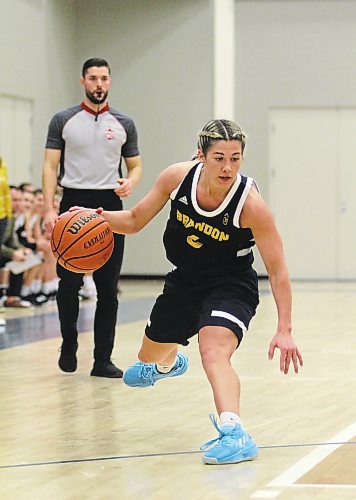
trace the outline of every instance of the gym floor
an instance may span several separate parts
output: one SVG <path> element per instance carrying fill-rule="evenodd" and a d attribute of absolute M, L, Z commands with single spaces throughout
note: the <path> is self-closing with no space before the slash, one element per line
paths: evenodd
<path fill-rule="evenodd" d="M 7 327 L 0 334 L 0 387 L 1 395 L 0 418 L 0 500 L 98 500 L 110 498 L 128 500 L 208 499 L 215 500 L 260 498 L 354 500 L 356 496 L 356 422 L 354 398 L 356 391 L 355 362 L 356 282 L 294 282 L 294 336 L 303 354 L 305 365 L 298 374 L 282 375 L 278 368 L 278 357 L 270 362 L 267 358 L 268 343 L 276 330 L 276 310 L 267 281 L 261 281 L 261 303 L 248 333 L 232 360 L 242 382 L 242 421 L 261 449 L 257 460 L 234 465 L 210 466 L 201 464 L 199 445 L 218 436 L 207 416 L 215 410 L 210 389 L 201 367 L 196 337 L 183 351 L 189 356 L 189 369 L 185 377 L 160 381 L 153 388 L 135 389 L 125 386 L 122 381 L 91 377 L 93 341 L 92 328 L 95 300 L 81 302 L 79 329 L 78 371 L 72 374 L 61 373 L 57 364 L 61 342 L 55 302 L 27 310 L 6 310 Z M 120 307 L 113 360 L 122 370 L 135 362 L 147 316 L 163 283 L 159 280 L 121 280 Z"/>

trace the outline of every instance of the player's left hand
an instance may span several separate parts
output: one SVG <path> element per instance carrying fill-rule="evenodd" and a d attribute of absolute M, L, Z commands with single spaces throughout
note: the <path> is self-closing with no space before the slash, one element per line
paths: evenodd
<path fill-rule="evenodd" d="M 303 367 L 303 358 L 292 337 L 290 334 L 277 332 L 273 338 L 270 344 L 268 354 L 269 359 L 273 359 L 275 349 L 277 348 L 280 349 L 280 371 L 286 374 L 288 373 L 291 361 L 293 364 L 295 373 L 298 373 L 299 365 Z"/>
<path fill-rule="evenodd" d="M 121 198 L 125 198 L 129 197 L 132 193 L 132 183 L 130 179 L 126 178 L 121 178 L 117 180 L 118 186 L 114 191 L 118 197 L 119 196 Z"/>

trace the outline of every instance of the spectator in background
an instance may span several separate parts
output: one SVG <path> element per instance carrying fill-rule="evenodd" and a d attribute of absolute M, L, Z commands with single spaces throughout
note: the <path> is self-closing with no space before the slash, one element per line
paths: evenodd
<path fill-rule="evenodd" d="M 8 176 L 7 167 L 5 162 L 0 156 L 0 248 L 5 231 L 7 223 L 8 218 L 12 216 L 11 201 L 10 188 L 8 182 Z"/>
<path fill-rule="evenodd" d="M 3 239 L 3 243 L 0 252 L 0 268 L 3 268 L 7 262 L 13 261 L 18 262 L 23 262 L 32 251 L 32 250 L 23 246 L 19 242 L 15 228 L 17 211 L 21 209 L 23 203 L 20 190 L 12 187 L 11 192 L 12 204 L 14 215 L 8 218 L 8 222 L 6 228 Z M 7 307 L 24 308 L 31 307 L 31 303 L 21 299 L 21 291 L 24 277 L 24 273 L 16 274 L 10 272 L 8 278 L 4 272 L 2 278 L 3 280 L 1 288 L 6 290 L 6 298 L 3 305 Z"/>
<path fill-rule="evenodd" d="M 19 244 L 25 248 L 29 249 L 34 252 L 38 252 L 38 247 L 35 239 L 33 236 L 33 227 L 35 219 L 32 218 L 33 209 L 35 200 L 35 196 L 31 189 L 26 187 L 32 185 L 26 184 L 20 184 L 20 187 L 11 189 L 15 221 L 14 228 Z M 21 290 L 21 295 L 22 299 L 35 305 L 40 305 L 42 302 L 32 290 L 33 286 L 37 286 L 40 282 L 41 264 L 28 270 L 24 275 Z"/>
<path fill-rule="evenodd" d="M 27 271 L 22 290 L 22 297 L 36 305 L 40 305 L 51 299 L 55 298 L 58 285 L 58 280 L 56 270 L 56 261 L 52 253 L 49 240 L 45 237 L 43 228 L 44 210 L 44 203 L 42 191 L 38 188 L 34 193 L 34 201 L 31 208 L 25 213 L 24 226 L 21 234 L 20 241 L 25 246 L 31 248 L 42 256 L 43 262 L 39 265 Z M 24 196 L 30 196 L 25 191 Z"/>
<path fill-rule="evenodd" d="M 1 248 L 4 236 L 8 221 L 8 218 L 12 216 L 11 203 L 10 190 L 8 182 L 8 176 L 7 167 L 5 162 L 1 156 L 0 158 L 0 248 Z M 0 327 L 4 327 L 6 324 L 6 320 L 0 316 Z"/>
<path fill-rule="evenodd" d="M 28 182 L 27 182 L 19 185 L 19 189 L 23 192 L 27 192 L 32 193 L 34 194 L 36 189 L 34 185 L 32 183 Z"/>

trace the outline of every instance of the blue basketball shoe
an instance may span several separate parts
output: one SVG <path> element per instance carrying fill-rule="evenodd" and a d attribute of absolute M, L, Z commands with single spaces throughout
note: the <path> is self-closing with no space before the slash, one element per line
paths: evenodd
<path fill-rule="evenodd" d="M 186 372 L 188 368 L 188 360 L 187 356 L 181 353 L 178 353 L 176 363 L 169 373 L 159 373 L 155 363 L 149 363 L 137 362 L 126 370 L 123 377 L 124 383 L 132 387 L 144 387 L 153 386 L 157 380 L 164 378 L 180 376 Z"/>
<path fill-rule="evenodd" d="M 214 415 L 210 414 L 209 416 L 214 426 L 219 433 L 219 437 L 208 442 L 201 446 L 201 451 L 205 450 L 215 443 L 217 443 L 204 453 L 202 459 L 204 464 L 231 464 L 252 460 L 258 456 L 258 449 L 254 441 L 239 423 L 234 426 L 225 425 L 220 428 L 218 427 L 216 419 Z"/>

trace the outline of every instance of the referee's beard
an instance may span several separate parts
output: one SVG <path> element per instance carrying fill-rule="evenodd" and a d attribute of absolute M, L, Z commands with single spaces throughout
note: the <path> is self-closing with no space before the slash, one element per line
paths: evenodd
<path fill-rule="evenodd" d="M 86 90 L 86 95 L 87 97 L 93 104 L 98 105 L 99 105 L 105 102 L 107 98 L 108 94 L 108 92 L 104 92 L 104 91 L 101 92 L 101 96 L 100 98 L 93 93 Z M 96 93 L 98 92 L 96 91 L 95 91 Z"/>

